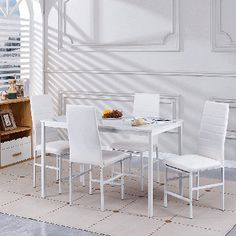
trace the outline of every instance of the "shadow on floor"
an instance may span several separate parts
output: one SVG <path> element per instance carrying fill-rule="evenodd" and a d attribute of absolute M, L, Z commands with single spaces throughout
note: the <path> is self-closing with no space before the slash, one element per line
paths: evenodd
<path fill-rule="evenodd" d="M 236 236 L 236 224 L 232 229 L 233 230 L 229 230 L 231 231 L 225 235 L 228 236 Z"/>
<path fill-rule="evenodd" d="M 101 234 L 92 233 L 85 231 L 57 225 L 41 222 L 39 222 L 34 220 L 17 217 L 0 213 L 0 236 L 60 236 L 97 236 Z"/>

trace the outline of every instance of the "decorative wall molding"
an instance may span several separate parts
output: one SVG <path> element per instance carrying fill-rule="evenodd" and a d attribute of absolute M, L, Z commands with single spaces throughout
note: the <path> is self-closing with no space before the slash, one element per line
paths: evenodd
<path fill-rule="evenodd" d="M 69 73 L 88 74 L 107 74 L 134 75 L 144 75 L 163 76 L 171 76 L 175 77 L 179 76 L 198 77 L 214 77 L 231 78 L 235 78 L 236 76 L 236 71 L 234 72 L 196 72 L 176 71 L 169 72 L 161 71 L 162 72 L 154 71 L 124 71 L 104 70 L 57 70 L 51 71 L 49 70 L 44 72 L 47 74 L 58 74 Z"/>
<path fill-rule="evenodd" d="M 212 51 L 217 52 L 235 52 L 236 50 L 236 40 L 234 40 L 231 34 L 225 30 L 223 29 L 222 24 L 222 8 L 223 0 L 212 0 L 211 2 L 212 20 L 211 18 L 212 36 Z"/>
<path fill-rule="evenodd" d="M 169 0 L 171 4 L 171 31 L 166 34 L 162 36 L 162 39 L 156 42 L 145 43 L 129 42 L 117 44 L 117 43 L 110 43 L 105 44 L 95 43 L 81 43 L 77 42 L 68 34 L 67 29 L 67 15 L 66 8 L 67 10 L 67 5 L 71 0 L 58 0 L 58 51 L 104 51 L 102 50 L 109 51 L 180 51 L 180 31 L 179 8 L 180 8 L 179 4 L 179 0 Z M 69 48 L 65 43 L 65 38 L 67 38 L 70 43 Z"/>
<path fill-rule="evenodd" d="M 83 101 L 90 101 L 94 102 L 95 101 L 113 101 L 121 103 L 132 103 L 134 98 L 134 94 L 132 93 L 113 93 L 103 92 L 83 91 L 59 90 L 58 95 L 58 114 L 60 115 L 64 115 L 66 110 L 66 106 L 68 101 L 68 99 L 81 101 L 83 105 Z M 173 120 L 179 119 L 181 116 L 181 96 L 179 95 L 165 94 L 160 94 L 160 104 L 163 105 L 167 105 L 171 107 L 170 111 L 169 118 Z"/>

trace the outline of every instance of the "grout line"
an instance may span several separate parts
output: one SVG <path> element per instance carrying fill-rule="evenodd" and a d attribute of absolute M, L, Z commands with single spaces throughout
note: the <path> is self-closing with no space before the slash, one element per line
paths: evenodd
<path fill-rule="evenodd" d="M 148 235 L 146 236 L 151 236 L 155 233 L 157 232 L 163 227 L 168 224 L 170 224 L 165 222 L 155 230 Z M 168 220 L 172 221 L 172 220 L 176 215 L 172 217 Z"/>
<path fill-rule="evenodd" d="M 129 212 L 120 211 L 121 214 L 125 215 L 136 216 L 137 217 L 151 219 L 155 221 L 162 221 L 160 222 L 165 221 L 164 219 L 160 219 L 155 217 L 151 218 L 148 217 L 147 215 L 135 213 Z"/>
<path fill-rule="evenodd" d="M 100 220 L 94 223 L 87 228 L 90 229 L 99 223 L 100 223 L 105 220 L 109 218 L 113 215 L 114 215 L 113 211 L 110 215 L 106 216 Z"/>
<path fill-rule="evenodd" d="M 84 208 L 98 210 L 100 210 L 100 207 L 91 206 L 78 203 L 74 205 L 80 206 Z M 118 209 L 120 213 L 120 210 L 129 205 L 130 204 L 131 204 L 136 201 L 136 199 L 131 202 L 126 204 L 119 209 Z M 111 212 L 114 213 L 114 210 L 109 209 L 105 209 L 105 211 Z"/>
<path fill-rule="evenodd" d="M 216 208 L 203 205 L 199 204 L 195 204 L 195 206 L 202 208 L 204 208 L 214 210 L 223 211 L 220 209 Z M 225 208 L 224 212 L 228 212 L 235 213 L 236 211 L 234 210 L 226 210 Z"/>
<path fill-rule="evenodd" d="M 18 201 L 24 198 L 22 197 L 24 196 L 20 197 L 16 199 L 9 202 L 5 203 L 1 205 L 0 206 L 3 207 L 4 207 Z"/>
<path fill-rule="evenodd" d="M 50 211 L 45 214 L 48 215 L 49 215 L 67 206 L 67 204 L 63 205 Z M 41 215 L 43 216 L 40 216 L 37 218 L 42 219 L 40 218 L 45 217 L 45 215 Z"/>
<path fill-rule="evenodd" d="M 187 227 L 193 227 L 194 228 L 206 230 L 216 232 L 222 232 L 219 230 L 208 227 L 200 226 L 191 224 L 187 224 L 175 221 L 172 221 L 172 223 Z"/>

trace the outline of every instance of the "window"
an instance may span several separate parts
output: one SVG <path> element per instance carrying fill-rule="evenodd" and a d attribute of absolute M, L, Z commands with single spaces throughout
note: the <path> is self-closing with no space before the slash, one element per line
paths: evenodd
<path fill-rule="evenodd" d="M 7 80 L 15 77 L 15 75 L 17 79 L 29 79 L 30 69 L 30 26 L 29 13 L 27 5 L 26 0 L 0 0 L 0 90 L 5 90 L 7 86 Z"/>

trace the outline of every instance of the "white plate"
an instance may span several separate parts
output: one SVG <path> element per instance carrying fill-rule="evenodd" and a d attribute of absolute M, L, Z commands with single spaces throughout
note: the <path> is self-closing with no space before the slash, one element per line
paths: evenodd
<path fill-rule="evenodd" d="M 102 120 L 121 120 L 123 118 L 121 117 L 119 118 L 102 118 Z"/>

